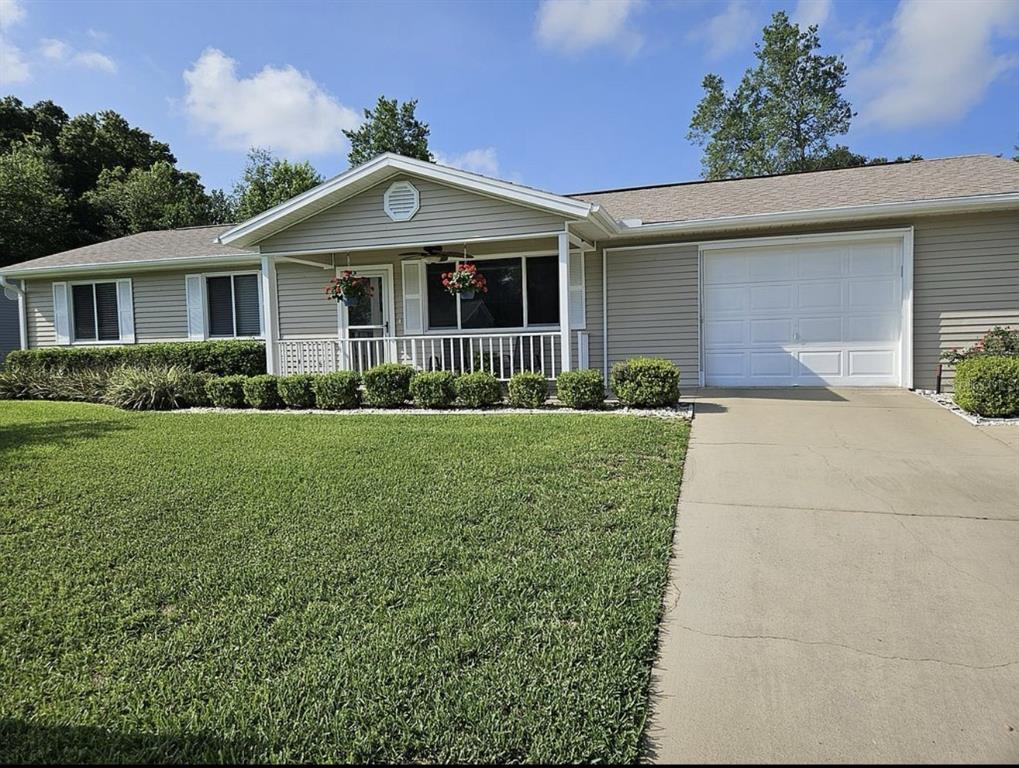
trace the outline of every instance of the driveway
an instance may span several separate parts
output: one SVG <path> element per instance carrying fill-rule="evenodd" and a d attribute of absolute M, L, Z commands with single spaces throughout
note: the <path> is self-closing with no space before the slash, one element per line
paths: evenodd
<path fill-rule="evenodd" d="M 1018 761 L 1019 745 L 1019 427 L 978 428 L 909 392 L 894 390 L 747 390 L 700 393 L 682 489 L 660 656 L 654 675 L 653 719 L 649 731 L 652 759 L 662 762 L 847 762 Z"/>

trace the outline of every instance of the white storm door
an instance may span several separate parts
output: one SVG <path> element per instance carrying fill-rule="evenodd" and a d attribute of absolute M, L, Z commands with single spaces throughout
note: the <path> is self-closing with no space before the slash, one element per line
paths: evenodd
<path fill-rule="evenodd" d="M 347 351 L 350 367 L 361 372 L 382 362 L 394 362 L 395 350 L 395 322 L 392 267 L 385 266 L 360 268 L 346 267 L 337 268 L 337 275 L 348 269 L 369 281 L 371 295 L 348 307 L 341 302 L 339 306 L 341 332 L 348 340 Z"/>

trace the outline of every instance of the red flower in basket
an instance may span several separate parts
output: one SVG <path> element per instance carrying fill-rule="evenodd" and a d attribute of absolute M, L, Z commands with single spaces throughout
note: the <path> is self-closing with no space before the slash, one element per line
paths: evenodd
<path fill-rule="evenodd" d="M 478 273 L 476 265 L 469 262 L 458 264 L 453 271 L 442 274 L 442 285 L 454 296 L 458 295 L 465 300 L 472 300 L 475 296 L 475 292 L 487 293 L 487 280 L 483 275 Z"/>
<path fill-rule="evenodd" d="M 349 307 L 372 295 L 372 287 L 369 279 L 365 277 L 360 277 L 350 270 L 345 270 L 337 277 L 332 278 L 325 289 L 327 297 L 342 302 Z"/>

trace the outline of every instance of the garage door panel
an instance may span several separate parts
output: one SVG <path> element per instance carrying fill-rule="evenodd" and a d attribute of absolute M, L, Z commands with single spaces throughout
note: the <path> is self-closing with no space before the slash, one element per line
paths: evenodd
<path fill-rule="evenodd" d="M 706 383 L 727 386 L 854 385 L 899 385 L 901 326 L 901 247 L 898 243 L 848 241 L 836 243 L 707 252 L 704 257 L 703 317 L 702 342 Z"/>

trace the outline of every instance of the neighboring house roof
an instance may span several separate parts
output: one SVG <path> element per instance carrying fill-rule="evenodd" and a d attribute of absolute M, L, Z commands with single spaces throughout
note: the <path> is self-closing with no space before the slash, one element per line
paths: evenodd
<path fill-rule="evenodd" d="M 1019 195 L 1019 163 L 990 155 L 971 155 L 837 170 L 704 182 L 695 182 L 574 194 L 570 196 L 604 206 L 617 220 L 640 219 L 644 223 L 696 221 L 812 210 L 824 210 L 1013 193 Z"/>
<path fill-rule="evenodd" d="M 186 262 L 198 259 L 232 258 L 258 256 L 256 252 L 220 245 L 215 239 L 234 225 L 211 225 L 178 229 L 143 232 L 50 255 L 12 265 L 18 273 L 38 269 L 101 267 L 140 262 L 172 262 L 176 260 Z"/>

